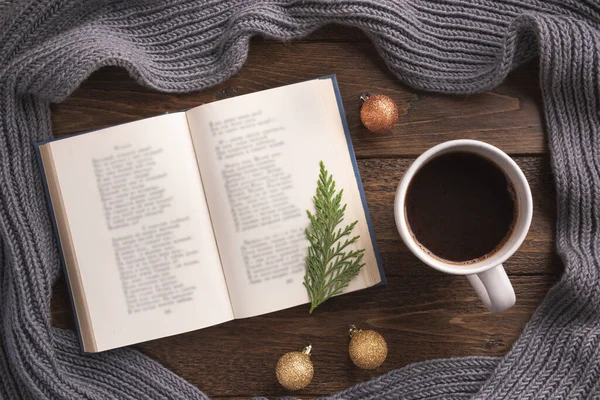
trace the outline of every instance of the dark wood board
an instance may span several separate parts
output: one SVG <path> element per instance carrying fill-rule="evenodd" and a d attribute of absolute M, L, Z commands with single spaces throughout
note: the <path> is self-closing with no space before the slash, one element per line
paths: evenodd
<path fill-rule="evenodd" d="M 444 357 L 476 355 L 503 355 L 508 351 L 549 289 L 560 277 L 562 266 L 554 251 L 555 199 L 550 162 L 545 147 L 542 107 L 535 61 L 518 69 L 499 87 L 478 95 L 441 95 L 425 93 L 400 84 L 390 73 L 362 33 L 348 28 L 332 27 L 320 31 L 299 42 L 279 43 L 263 39 L 252 40 L 247 62 L 239 74 L 220 85 L 200 92 L 185 94 L 162 94 L 147 89 L 134 82 L 123 69 L 105 68 L 91 75 L 74 94 L 63 102 L 52 106 L 53 130 L 59 136 L 99 128 L 184 109 L 208 102 L 313 78 L 332 73 L 337 74 L 369 206 L 389 285 L 331 299 L 310 316 L 304 306 L 133 346 L 160 362 L 215 398 L 245 398 L 262 395 L 271 397 L 289 394 L 275 381 L 274 366 L 280 356 L 309 342 L 314 346 L 315 377 L 313 383 L 297 395 L 308 398 L 329 394 L 412 362 Z M 400 240 L 394 224 L 393 205 L 395 190 L 403 174 L 415 157 L 437 143 L 456 138 L 472 138 L 486 141 L 499 147 L 513 156 L 529 180 L 534 198 L 534 216 L 531 229 L 522 247 L 505 265 L 517 294 L 517 306 L 504 313 L 494 316 L 485 310 L 464 278 L 444 275 L 425 266 L 411 254 Z M 349 323 L 377 330 L 385 336 L 389 345 L 389 358 L 375 371 L 361 371 L 353 366 L 347 354 L 347 327 Z M 358 96 L 364 91 L 387 94 L 396 100 L 405 113 L 391 134 L 373 135 L 360 126 Z M 53 291 L 52 318 L 55 325 L 72 329 L 74 324 L 65 284 L 61 279 Z"/>
<path fill-rule="evenodd" d="M 293 43 L 285 44 L 262 42 L 252 44 L 247 63 L 240 73 L 217 87 L 190 94 L 162 94 L 145 89 L 130 79 L 126 71 L 114 68 L 106 68 L 94 74 L 71 97 L 53 108 L 55 135 L 70 134 L 132 121 L 168 112 L 183 110 L 208 102 L 306 80 L 333 73 L 337 75 L 354 144 L 358 158 L 416 156 L 432 146 L 446 140 L 465 138 L 484 140 L 513 155 L 542 154 L 545 147 L 540 110 L 540 94 L 537 85 L 537 71 L 534 64 L 516 71 L 500 86 L 491 91 L 475 95 L 448 95 L 430 94 L 413 90 L 401 84 L 391 76 L 369 43 Z M 398 103 L 400 111 L 405 113 L 391 133 L 374 135 L 361 126 L 359 115 L 359 96 L 364 91 L 389 95 Z"/>

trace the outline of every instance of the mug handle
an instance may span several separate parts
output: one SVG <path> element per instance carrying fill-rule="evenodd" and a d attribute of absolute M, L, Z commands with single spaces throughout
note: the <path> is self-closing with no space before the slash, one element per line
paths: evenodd
<path fill-rule="evenodd" d="M 515 292 L 505 271 L 502 264 L 478 274 L 468 275 L 466 276 L 477 294 L 486 307 L 493 313 L 501 312 L 510 308 L 515 304 L 516 300 Z"/>

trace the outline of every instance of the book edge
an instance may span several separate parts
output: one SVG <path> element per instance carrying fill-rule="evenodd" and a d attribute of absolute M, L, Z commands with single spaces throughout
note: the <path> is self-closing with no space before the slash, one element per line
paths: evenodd
<path fill-rule="evenodd" d="M 87 350 L 84 344 L 84 333 L 80 321 L 80 313 L 77 312 L 74 293 L 69 275 L 63 247 L 59 231 L 58 223 L 54 209 L 54 204 L 53 204 L 42 155 L 42 146 L 55 140 L 48 140 L 34 144 L 36 156 L 43 185 L 46 199 L 50 215 L 51 223 L 57 246 L 59 251 L 60 261 L 69 295 L 72 310 L 74 317 L 79 345 L 82 353 L 87 354 L 97 352 L 97 346 L 92 332 L 90 333 L 91 349 Z M 91 323 L 87 323 L 91 328 Z M 86 303 L 84 298 L 83 303 Z"/>
<path fill-rule="evenodd" d="M 186 110 L 180 110 L 182 111 L 168 112 L 150 117 L 142 118 L 114 125 L 107 126 L 102 128 L 88 130 L 72 134 L 69 134 L 62 137 L 53 138 L 40 141 L 33 143 L 37 153 L 40 147 L 46 144 L 64 140 L 67 140 L 83 135 L 95 133 L 106 129 L 120 126 L 129 124 L 148 119 L 157 118 L 170 114 L 185 113 L 188 111 Z M 38 162 L 42 161 L 39 158 Z"/>
<path fill-rule="evenodd" d="M 332 74 L 317 78 L 318 80 L 331 79 L 340 116 L 346 139 L 347 146 L 352 163 L 357 184 L 361 199 L 366 220 L 371 238 L 374 253 L 378 266 L 381 282 L 372 286 L 387 285 L 387 281 L 381 260 L 379 249 L 377 243 L 369 210 L 361 179 L 349 129 L 346 118 L 343 104 L 337 80 L 336 74 Z"/>

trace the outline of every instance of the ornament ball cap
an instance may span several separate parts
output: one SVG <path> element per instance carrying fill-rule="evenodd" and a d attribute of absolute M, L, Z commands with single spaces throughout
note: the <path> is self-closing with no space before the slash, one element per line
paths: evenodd
<path fill-rule="evenodd" d="M 312 355 L 312 346 L 313 345 L 309 344 L 305 346 L 300 350 L 300 352 L 309 356 Z"/>

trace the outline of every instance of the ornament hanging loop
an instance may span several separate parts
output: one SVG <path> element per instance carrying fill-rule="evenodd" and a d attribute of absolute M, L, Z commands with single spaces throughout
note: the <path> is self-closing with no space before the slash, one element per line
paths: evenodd
<path fill-rule="evenodd" d="M 367 100 L 371 97 L 371 93 L 367 92 L 362 92 L 360 96 L 360 99 L 361 105 Z"/>
<path fill-rule="evenodd" d="M 309 356 L 312 355 L 312 346 L 311 344 L 307 344 L 309 345 L 303 347 L 300 351 L 300 352 Z"/>

